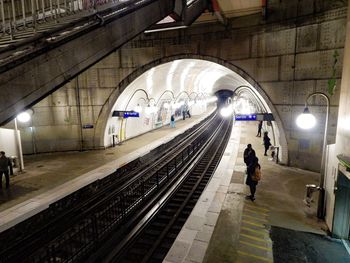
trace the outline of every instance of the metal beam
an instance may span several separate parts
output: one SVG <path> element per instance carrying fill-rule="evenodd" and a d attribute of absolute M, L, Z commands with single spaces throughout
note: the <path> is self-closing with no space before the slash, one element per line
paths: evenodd
<path fill-rule="evenodd" d="M 49 36 L 38 38 L 30 48 L 30 52 L 26 52 L 24 56 L 18 56 L 13 62 L 0 66 L 0 126 L 13 119 L 20 112 L 36 103 L 62 86 L 76 76 L 105 57 L 152 25 L 159 21 L 173 12 L 174 6 L 174 0 L 150 0 L 144 1 L 142 7 L 120 15 L 105 19 L 100 17 L 97 23 L 93 22 L 88 26 L 82 30 L 75 32 L 68 33 L 66 37 L 59 37 L 51 42 L 46 41 Z"/>

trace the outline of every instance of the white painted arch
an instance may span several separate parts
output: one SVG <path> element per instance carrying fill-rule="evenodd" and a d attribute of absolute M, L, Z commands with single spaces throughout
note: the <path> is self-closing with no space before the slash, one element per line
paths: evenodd
<path fill-rule="evenodd" d="M 98 121 L 95 137 L 96 140 L 98 135 L 102 141 L 104 146 L 108 147 L 111 141 L 110 136 L 111 132 L 118 134 L 118 124 L 121 129 L 120 123 L 114 123 L 115 131 L 110 131 L 113 126 L 111 115 L 114 110 L 131 110 L 135 108 L 138 103 L 145 103 L 145 95 L 143 91 L 147 92 L 149 98 L 152 98 L 151 102 L 158 103 L 162 100 L 169 100 L 181 94 L 186 94 L 192 96 L 196 96 L 191 94 L 202 94 L 213 95 L 218 91 L 223 89 L 242 92 L 244 87 L 249 88 L 251 92 L 260 104 L 262 104 L 266 112 L 272 112 L 275 118 L 274 129 L 274 134 L 276 145 L 280 146 L 280 154 L 281 162 L 288 163 L 288 158 L 287 143 L 282 123 L 278 113 L 269 97 L 257 82 L 243 70 L 233 64 L 214 57 L 186 54 L 163 58 L 152 62 L 136 70 L 121 82 L 106 104 L 103 108 Z M 128 136 L 132 137 L 155 128 L 155 121 L 149 128 L 144 128 L 145 119 L 130 119 L 125 127 L 127 131 Z M 164 120 L 170 119 L 169 112 Z M 103 134 L 98 134 L 99 129 L 104 131 Z M 128 130 L 138 131 L 136 133 L 128 132 Z M 167 120 L 162 124 L 168 124 Z M 199 114 L 203 109 L 196 112 Z M 104 112 L 105 119 L 102 118 Z"/>

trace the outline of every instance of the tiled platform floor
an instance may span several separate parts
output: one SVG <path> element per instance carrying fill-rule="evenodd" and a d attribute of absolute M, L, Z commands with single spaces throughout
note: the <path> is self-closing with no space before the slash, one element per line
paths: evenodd
<path fill-rule="evenodd" d="M 319 174 L 298 169 L 278 165 L 263 155 L 262 138 L 255 137 L 257 127 L 256 123 L 238 123 L 234 125 L 230 140 L 217 170 L 186 223 L 168 254 L 164 262 L 168 263 L 193 262 L 199 263 L 228 262 L 252 263 L 257 262 L 273 262 L 272 245 L 269 235 L 269 229 L 271 225 L 303 231 L 318 233 L 323 233 L 326 228 L 325 224 L 316 218 L 316 205 L 314 204 L 309 208 L 304 205 L 303 200 L 305 193 L 305 184 L 318 182 Z M 258 184 L 255 202 L 244 199 L 249 192 L 249 188 L 245 184 L 245 165 L 243 161 L 243 152 L 249 142 L 255 150 L 262 168 L 263 180 Z"/>

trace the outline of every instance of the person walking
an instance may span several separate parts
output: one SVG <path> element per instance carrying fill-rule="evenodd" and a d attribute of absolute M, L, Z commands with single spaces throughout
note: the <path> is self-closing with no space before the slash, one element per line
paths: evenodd
<path fill-rule="evenodd" d="M 258 131 L 256 137 L 261 137 L 261 133 L 263 122 L 264 121 L 259 121 L 258 127 Z"/>
<path fill-rule="evenodd" d="M 271 145 L 269 135 L 268 137 L 268 132 L 264 132 L 263 142 L 265 149 L 264 156 L 267 156 L 267 151 Z"/>
<path fill-rule="evenodd" d="M 175 119 L 174 114 L 171 115 L 170 124 L 171 128 L 175 128 Z"/>
<path fill-rule="evenodd" d="M 259 163 L 257 162 L 259 161 L 257 157 L 255 155 L 252 161 L 248 167 L 247 172 L 246 184 L 249 186 L 250 190 L 250 195 L 246 197 L 246 199 L 250 199 L 252 201 L 256 200 L 255 199 L 256 186 L 261 177 L 261 173 L 260 174 L 261 167 Z M 260 175 L 260 177 L 257 179 L 256 175 L 257 171 L 256 172 L 257 168 Z"/>
<path fill-rule="evenodd" d="M 249 166 L 254 159 L 256 155 L 255 152 L 255 150 L 253 149 L 251 144 L 248 144 L 246 149 L 245 149 L 243 154 L 244 160 L 245 163 L 247 167 Z"/>
<path fill-rule="evenodd" d="M 10 188 L 9 187 L 9 180 L 10 182 L 9 173 L 9 168 L 10 166 L 10 171 L 12 171 L 12 165 L 11 160 L 7 157 L 6 156 L 4 151 L 1 151 L 0 154 L 0 189 L 2 189 L 2 175 L 5 175 L 6 183 L 6 189 Z"/>

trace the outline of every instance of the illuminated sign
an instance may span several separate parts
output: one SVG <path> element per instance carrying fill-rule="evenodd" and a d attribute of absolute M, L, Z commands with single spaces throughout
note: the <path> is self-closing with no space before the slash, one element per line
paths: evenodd
<path fill-rule="evenodd" d="M 124 112 L 123 116 L 124 118 L 135 117 L 139 117 L 139 112 L 131 111 L 128 111 Z"/>
<path fill-rule="evenodd" d="M 246 115 L 235 115 L 235 120 L 238 121 L 256 121 L 257 119 L 257 115 L 255 114 L 250 114 Z"/>
<path fill-rule="evenodd" d="M 131 111 L 113 111 L 112 116 L 113 117 L 121 117 L 125 118 L 134 117 L 139 117 L 139 112 Z"/>
<path fill-rule="evenodd" d="M 235 120 L 238 121 L 270 121 L 274 121 L 274 118 L 272 113 L 257 113 L 255 114 L 243 114 L 235 115 Z"/>

